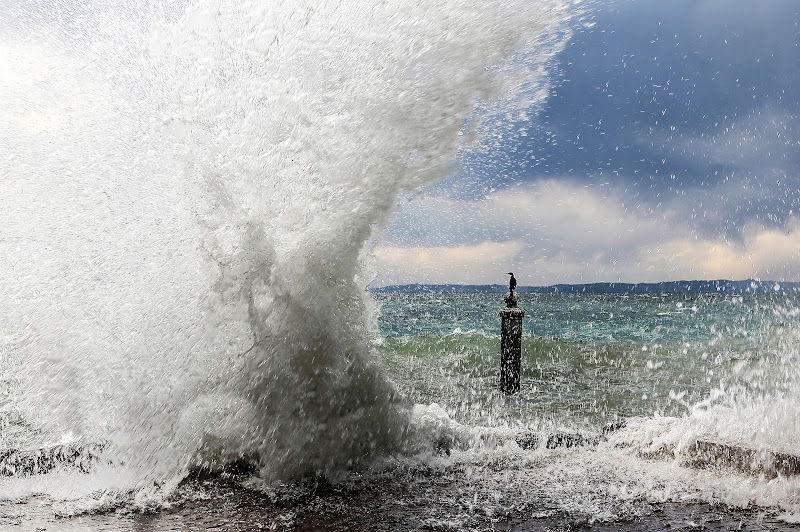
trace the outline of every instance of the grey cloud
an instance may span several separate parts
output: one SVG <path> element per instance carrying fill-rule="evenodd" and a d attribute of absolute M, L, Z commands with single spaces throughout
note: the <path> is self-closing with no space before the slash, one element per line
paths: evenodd
<path fill-rule="evenodd" d="M 463 176 L 433 191 L 457 197 L 482 197 L 488 189 L 566 176 L 572 180 L 595 185 L 610 183 L 618 192 L 627 191 L 629 204 L 647 204 L 655 211 L 670 203 L 694 220 L 696 231 L 706 235 L 728 230 L 731 238 L 741 238 L 740 228 L 751 220 L 779 227 L 796 211 L 800 186 L 800 90 L 800 4 L 787 1 L 658 1 L 596 3 L 591 26 L 580 28 L 559 57 L 557 81 L 538 116 L 508 129 L 526 134 L 510 135 L 491 151 L 465 156 Z M 709 214 L 707 198 L 717 196 L 718 212 Z"/>

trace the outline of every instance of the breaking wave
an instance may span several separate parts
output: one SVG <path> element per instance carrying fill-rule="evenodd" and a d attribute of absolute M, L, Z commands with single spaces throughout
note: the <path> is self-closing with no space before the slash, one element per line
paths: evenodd
<path fill-rule="evenodd" d="M 503 128 L 482 126 L 486 117 L 524 113 L 546 96 L 548 63 L 568 38 L 570 12 L 562 2 L 497 1 L 347 2 L 198 0 L 183 2 L 77 2 L 52 8 L 11 4 L 0 42 L 0 134 L 5 140 L 0 198 L 3 221 L 0 274 L 0 324 L 3 433 L 31 446 L 78 441 L 102 442 L 104 472 L 70 489 L 135 489 L 141 494 L 172 488 L 192 467 L 213 467 L 244 458 L 253 460 L 267 479 L 313 474 L 334 475 L 401 448 L 408 442 L 410 411 L 376 361 L 370 340 L 374 317 L 364 288 L 369 280 L 367 244 L 392 210 L 394 197 L 453 174 L 459 152 L 487 147 Z"/>

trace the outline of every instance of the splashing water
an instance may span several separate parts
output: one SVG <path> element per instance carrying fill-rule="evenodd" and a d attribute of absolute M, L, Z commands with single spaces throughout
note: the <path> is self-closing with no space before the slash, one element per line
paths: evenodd
<path fill-rule="evenodd" d="M 466 477 L 476 479 L 475 497 L 533 507 L 536 516 L 553 507 L 573 518 L 604 521 L 628 520 L 647 514 L 649 504 L 706 502 L 740 508 L 756 508 L 794 523 L 800 513 L 800 476 L 797 472 L 800 377 L 797 346 L 799 301 L 796 295 L 572 294 L 523 294 L 522 389 L 511 399 L 497 391 L 499 293 L 395 293 L 375 294 L 382 304 L 380 322 L 389 370 L 402 390 L 418 403 L 435 405 L 415 407 L 418 423 L 428 427 L 442 445 L 452 447 L 453 462 L 464 465 Z M 607 422 L 623 419 L 625 423 L 581 450 L 582 435 L 598 436 Z M 560 449 L 554 434 L 578 435 L 576 448 Z M 489 504 L 497 512 L 503 503 Z"/>
<path fill-rule="evenodd" d="M 174 486 L 193 465 L 215 466 L 240 457 L 255 457 L 267 478 L 311 473 L 333 474 L 403 446 L 410 413 L 376 363 L 369 344 L 371 320 L 363 288 L 369 279 L 362 254 L 371 234 L 385 222 L 398 191 L 412 190 L 451 174 L 456 153 L 492 142 L 482 117 L 527 110 L 547 92 L 546 65 L 568 37 L 568 10 L 559 1 L 313 2 L 245 2 L 201 0 L 189 2 L 76 3 L 56 6 L 11 3 L 0 9 L 0 137 L 2 229 L 0 275 L 0 335 L 4 393 L 0 398 L 4 446 L 13 445 L 14 426 L 44 442 L 81 439 L 107 441 L 106 455 L 116 472 L 76 490 L 106 486 L 141 490 Z"/>

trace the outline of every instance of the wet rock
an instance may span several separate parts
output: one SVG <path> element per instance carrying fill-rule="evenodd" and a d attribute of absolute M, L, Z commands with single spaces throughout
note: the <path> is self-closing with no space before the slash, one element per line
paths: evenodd
<path fill-rule="evenodd" d="M 623 419 L 624 420 L 619 420 L 611 422 L 605 424 L 602 429 L 602 433 L 604 436 L 621 429 L 627 426 L 627 421 Z"/>
<path fill-rule="evenodd" d="M 590 445 L 597 445 L 600 441 L 600 436 L 587 437 L 577 433 L 555 433 L 548 435 L 546 446 L 548 449 L 563 448 L 569 448 Z"/>
<path fill-rule="evenodd" d="M 693 444 L 689 445 L 685 452 L 685 464 L 691 467 L 700 468 L 718 467 L 735 469 L 748 474 L 762 474 L 768 478 L 774 478 L 778 476 L 791 476 L 800 474 L 800 456 L 787 453 L 767 450 L 757 450 L 738 445 L 703 439 L 697 439 Z"/>
<path fill-rule="evenodd" d="M 578 433 L 558 432 L 548 434 L 544 436 L 534 433 L 525 433 L 518 435 L 515 439 L 516 443 L 523 449 L 528 450 L 537 449 L 544 441 L 544 446 L 548 449 L 567 448 L 598 445 L 601 441 L 605 441 L 609 433 L 613 432 L 622 428 L 627 424 L 624 420 L 620 420 L 604 425 L 601 435 L 593 435 L 589 436 Z"/>
<path fill-rule="evenodd" d="M 52 445 L 37 449 L 10 449 L 0 451 L 0 476 L 27 476 L 47 473 L 58 467 L 64 467 L 73 468 L 85 473 L 90 472 L 99 461 L 106 444 L 98 442 L 92 443 L 73 443 Z"/>
<path fill-rule="evenodd" d="M 537 434 L 533 433 L 525 433 L 516 437 L 515 440 L 519 447 L 526 450 L 532 450 L 538 448 L 542 439 Z"/>

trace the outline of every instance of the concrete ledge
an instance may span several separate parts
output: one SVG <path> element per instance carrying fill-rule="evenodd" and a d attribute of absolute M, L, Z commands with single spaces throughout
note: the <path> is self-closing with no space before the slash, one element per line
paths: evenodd
<path fill-rule="evenodd" d="M 763 475 L 768 478 L 800 475 L 800 456 L 785 452 L 753 449 L 740 445 L 714 441 L 707 438 L 699 438 L 679 452 L 674 446 L 666 446 L 650 452 L 639 451 L 638 456 L 648 459 L 679 459 L 684 466 L 701 469 L 714 468 L 728 468 L 752 475 Z M 533 433 L 523 433 L 514 439 L 522 449 L 531 450 L 543 447 L 548 449 L 567 448 L 596 445 L 608 439 L 608 434 L 627 426 L 623 420 L 605 425 L 600 435 L 588 436 L 577 433 L 556 432 L 544 435 Z"/>
<path fill-rule="evenodd" d="M 714 441 L 706 438 L 699 438 L 679 452 L 673 447 L 662 447 L 654 451 L 638 453 L 640 457 L 648 459 L 679 459 L 684 466 L 702 469 L 713 468 L 728 468 L 752 475 L 760 475 L 771 478 L 800 475 L 800 456 L 786 452 L 754 449 L 735 444 Z M 71 468 L 88 474 L 100 461 L 107 444 L 101 442 L 52 445 L 38 449 L 0 451 L 0 476 L 25 476 L 45 474 L 59 467 Z M 578 433 L 558 432 L 543 434 L 530 432 L 517 435 L 514 440 L 522 449 L 531 450 L 542 448 L 551 449 L 595 446 L 608 439 L 608 434 L 625 427 L 624 420 L 605 426 L 600 435 L 586 435 Z M 201 467 L 194 473 L 199 476 L 216 474 Z M 242 467 L 247 461 L 240 464 L 230 464 L 232 468 Z"/>
<path fill-rule="evenodd" d="M 706 439 L 698 439 L 684 451 L 685 462 L 687 466 L 698 468 L 710 468 L 717 467 L 734 469 L 749 474 L 763 475 L 770 479 L 780 476 L 791 476 L 800 474 L 800 456 L 767 450 L 757 450 L 738 445 L 718 442 Z"/>

